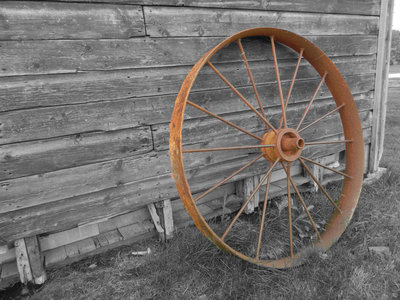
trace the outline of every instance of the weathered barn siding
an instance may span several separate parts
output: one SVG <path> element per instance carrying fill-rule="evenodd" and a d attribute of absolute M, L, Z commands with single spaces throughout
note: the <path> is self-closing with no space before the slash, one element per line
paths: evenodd
<path fill-rule="evenodd" d="M 181 84 L 191 67 L 207 50 L 235 32 L 252 27 L 279 27 L 303 35 L 322 49 L 334 62 L 347 81 L 359 108 L 367 149 L 371 141 L 375 88 L 381 5 L 380 0 L 356 1 L 333 0 L 328 3 L 308 0 L 286 2 L 257 0 L 240 1 L 150 0 L 62 0 L 58 1 L 4 1 L 0 3 L 0 179 L 0 239 L 8 247 L 0 257 L 5 278 L 14 272 L 15 256 L 11 245 L 15 240 L 37 235 L 48 265 L 114 244 L 128 243 L 138 236 L 147 236 L 156 232 L 146 205 L 163 200 L 171 200 L 175 223 L 182 225 L 190 221 L 182 209 L 170 172 L 168 149 L 169 122 L 175 99 Z M 248 108 L 240 103 L 229 105 L 234 94 L 209 68 L 200 73 L 191 95 L 199 104 L 207 103 L 209 109 L 244 128 L 261 134 L 262 128 Z M 271 57 L 267 55 L 271 45 L 259 39 L 244 45 L 260 94 L 269 101 L 268 117 L 275 119 L 280 117 L 279 101 Z M 196 160 L 188 158 L 185 163 L 193 192 L 199 192 L 248 161 L 248 157 L 239 153 L 227 158 L 218 153 L 214 155 L 199 155 Z M 184 144 L 194 147 L 202 143 L 219 146 L 243 139 L 238 133 L 197 111 L 187 108 Z M 232 45 L 214 63 L 246 97 L 253 100 L 252 89 L 238 50 Z M 288 112 L 294 120 L 298 120 L 320 78 L 307 64 L 302 63 Z M 233 183 L 224 186 L 223 193 L 206 198 L 198 205 L 205 215 L 221 214 L 221 197 L 232 197 L 232 209 L 239 204 Z M 297 57 L 278 44 L 277 48 L 283 89 L 287 90 Z M 309 157 L 337 160 L 343 145 L 308 149 Z M 332 104 L 329 92 L 323 87 L 309 115 L 310 120 L 321 114 L 322 108 Z M 323 121 L 323 137 L 337 138 L 340 131 L 336 116 Z M 263 166 L 256 164 L 238 176 L 238 180 L 261 174 Z M 280 193 L 279 180 L 283 178 L 281 169 L 274 172 L 276 194 Z M 299 165 L 291 170 L 301 184 L 305 180 Z M 217 133 L 225 135 L 223 139 L 213 140 Z M 304 133 L 306 138 L 314 136 L 311 130 Z M 208 101 L 217 97 L 219 102 Z"/>

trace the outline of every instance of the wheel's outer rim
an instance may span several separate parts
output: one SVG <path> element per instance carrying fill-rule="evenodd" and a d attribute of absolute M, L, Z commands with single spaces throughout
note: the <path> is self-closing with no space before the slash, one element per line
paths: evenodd
<path fill-rule="evenodd" d="M 307 254 L 307 250 L 303 249 L 292 257 L 286 257 L 276 260 L 259 260 L 245 255 L 232 248 L 219 238 L 209 226 L 197 208 L 193 200 L 185 174 L 182 156 L 182 136 L 181 132 L 184 116 L 186 101 L 192 86 L 200 70 L 216 52 L 237 39 L 254 36 L 274 37 L 274 40 L 286 45 L 299 53 L 303 47 L 303 56 L 317 71 L 321 77 L 327 72 L 325 82 L 333 97 L 337 106 L 345 104 L 339 111 L 342 122 L 345 139 L 353 142 L 345 144 L 346 150 L 346 172 L 351 178 L 345 177 L 343 181 L 342 192 L 338 202 L 342 215 L 336 209 L 321 236 L 320 241 L 314 243 L 313 246 L 325 251 L 338 240 L 350 221 L 356 207 L 361 190 L 364 166 L 364 142 L 360 119 L 356 106 L 349 88 L 344 79 L 331 60 L 315 45 L 301 36 L 285 30 L 274 28 L 261 27 L 248 29 L 237 33 L 226 39 L 203 55 L 188 74 L 182 85 L 176 100 L 170 126 L 170 155 L 172 167 L 172 173 L 179 194 L 185 208 L 200 231 L 219 248 L 242 259 L 261 266 L 277 268 L 285 268 L 302 264 Z"/>

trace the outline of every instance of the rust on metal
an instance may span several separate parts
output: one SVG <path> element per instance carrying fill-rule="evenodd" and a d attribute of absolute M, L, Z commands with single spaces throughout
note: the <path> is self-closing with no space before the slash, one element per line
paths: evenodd
<path fill-rule="evenodd" d="M 176 101 L 170 125 L 170 153 L 173 177 L 180 197 L 187 211 L 200 231 L 219 248 L 242 259 L 261 266 L 277 268 L 286 268 L 301 264 L 307 255 L 307 250 L 295 247 L 290 232 L 290 255 L 272 260 L 260 259 L 260 250 L 272 169 L 277 163 L 281 164 L 286 176 L 289 212 L 291 187 L 293 188 L 318 238 L 311 246 L 321 249 L 325 251 L 342 235 L 354 212 L 361 190 L 364 166 L 364 143 L 360 119 L 351 93 L 344 79 L 330 59 L 314 44 L 302 37 L 286 30 L 274 28 L 254 28 L 235 33 L 204 54 L 189 72 L 182 85 Z M 189 101 L 188 97 L 192 87 L 201 69 L 207 64 L 225 83 L 266 125 L 266 130 L 262 138 Z M 222 236 L 214 232 L 200 212 L 196 204 L 198 200 L 234 178 L 234 177 L 263 157 L 268 161 L 269 167 L 262 178 Z M 234 151 L 243 149 L 259 149 L 259 155 L 194 199 L 187 180 L 183 162 L 182 154 L 196 150 L 207 151 Z M 336 208 L 324 231 L 320 233 L 290 173 L 290 164 L 298 160 L 308 173 L 312 174 L 305 164 L 307 162 L 324 168 L 343 176 L 342 191 L 338 199 L 331 198 L 316 177 L 312 177 L 332 204 Z M 200 149 L 182 149 L 182 128 L 186 104 L 193 106 L 209 116 L 215 118 L 236 129 L 259 140 L 261 145 L 243 145 L 220 148 Z M 255 36 L 263 37 L 271 41 L 274 66 L 277 83 L 282 114 L 276 128 L 266 117 L 263 104 L 260 99 L 241 41 L 242 39 Z M 251 257 L 227 244 L 225 238 L 255 193 L 268 178 L 255 257 Z M 231 43 L 236 43 L 251 82 L 261 113 L 217 70 L 210 60 L 217 52 Z M 286 110 L 300 63 L 303 58 L 318 72 L 321 79 L 295 128 L 288 128 Z M 344 143 L 345 151 L 345 171 L 339 171 L 304 157 L 303 150 L 311 146 Z M 319 136 L 313 136 L 311 140 L 306 139 L 300 135 L 302 131 L 313 126 L 323 119 L 335 112 L 339 113 L 345 140 L 321 140 Z M 298 52 L 298 59 L 285 101 L 281 88 L 275 43 L 280 43 Z M 301 129 L 300 128 L 322 85 L 326 85 L 333 97 L 336 108 L 313 121 Z"/>

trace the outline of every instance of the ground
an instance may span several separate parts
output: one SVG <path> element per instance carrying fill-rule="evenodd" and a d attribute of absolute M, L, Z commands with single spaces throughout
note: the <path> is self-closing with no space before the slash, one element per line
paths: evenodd
<path fill-rule="evenodd" d="M 282 271 L 259 268 L 223 253 L 201 235 L 196 228 L 188 228 L 177 233 L 177 237 L 165 245 L 152 240 L 131 246 L 121 248 L 48 272 L 49 278 L 46 284 L 39 288 L 31 287 L 29 296 L 21 296 L 21 289 L 18 285 L 0 295 L 4 299 L 26 298 L 37 299 L 400 299 L 400 231 L 400 161 L 399 157 L 400 143 L 400 88 L 389 88 L 385 144 L 381 166 L 388 168 L 388 172 L 378 181 L 369 186 L 364 186 L 357 209 L 351 223 L 339 241 L 324 256 L 319 253 L 311 253 L 307 263 L 303 266 Z M 142 257 L 132 256 L 131 251 L 147 249 L 152 249 L 152 254 Z M 371 251 L 370 247 L 385 247 L 383 253 Z"/>

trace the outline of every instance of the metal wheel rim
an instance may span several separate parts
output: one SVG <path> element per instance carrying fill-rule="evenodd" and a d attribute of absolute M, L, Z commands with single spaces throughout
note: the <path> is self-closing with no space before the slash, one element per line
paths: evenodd
<path fill-rule="evenodd" d="M 277 268 L 283 268 L 292 267 L 303 263 L 307 252 L 306 248 L 301 250 L 292 257 L 286 257 L 275 260 L 259 260 L 237 251 L 228 245 L 212 230 L 197 208 L 192 196 L 185 174 L 182 156 L 182 128 L 186 103 L 192 86 L 200 70 L 215 53 L 230 43 L 242 38 L 256 36 L 274 37 L 275 41 L 284 44 L 299 53 L 303 48 L 303 56 L 322 77 L 326 73 L 325 83 L 332 95 L 337 107 L 344 105 L 339 111 L 345 139 L 353 142 L 345 144 L 346 154 L 346 166 L 345 173 L 351 176 L 343 179 L 342 192 L 337 204 L 342 211 L 341 215 L 336 209 L 326 227 L 326 231 L 321 234 L 321 239 L 311 246 L 326 251 L 337 241 L 349 223 L 356 207 L 361 190 L 364 166 L 364 142 L 361 124 L 356 106 L 351 93 L 344 79 L 331 60 L 315 45 L 301 36 L 285 30 L 274 28 L 251 28 L 237 33 L 226 39 L 203 55 L 188 74 L 182 85 L 176 100 L 170 126 L 170 155 L 173 175 L 179 195 L 187 211 L 200 231 L 219 248 L 244 260 L 261 266 Z"/>

